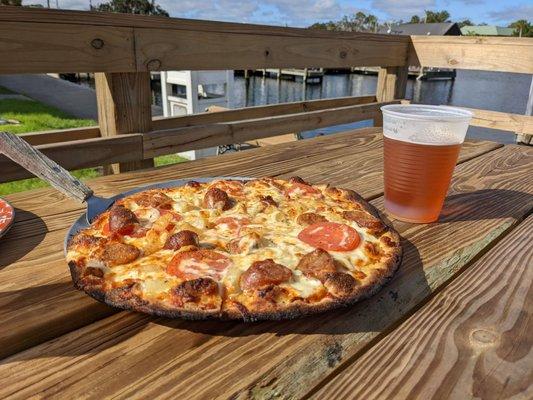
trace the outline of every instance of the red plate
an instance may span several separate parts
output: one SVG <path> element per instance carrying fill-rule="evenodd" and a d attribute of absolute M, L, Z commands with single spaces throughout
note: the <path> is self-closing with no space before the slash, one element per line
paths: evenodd
<path fill-rule="evenodd" d="M 6 201 L 0 198 L 0 237 L 8 231 L 11 226 L 13 222 L 15 213 L 13 207 Z"/>

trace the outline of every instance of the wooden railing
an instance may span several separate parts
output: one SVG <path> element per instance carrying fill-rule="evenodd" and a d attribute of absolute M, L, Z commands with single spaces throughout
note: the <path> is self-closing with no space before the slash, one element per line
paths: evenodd
<path fill-rule="evenodd" d="M 379 125 L 381 120 L 380 106 L 405 98 L 408 65 L 416 65 L 524 73 L 533 74 L 533 38 L 429 37 L 330 32 L 314 30 L 130 15 L 1 7 L 0 14 L 0 73 L 95 72 L 99 125 L 92 127 L 22 135 L 29 142 L 35 145 L 68 169 L 98 166 L 119 163 L 112 171 L 124 171 L 152 166 L 154 156 L 226 144 L 235 143 L 298 131 L 370 119 Z M 194 70 L 308 67 L 343 68 L 354 66 L 380 66 L 376 95 L 291 103 L 177 117 L 151 119 L 150 71 L 183 69 Z M 532 117 L 484 110 L 473 110 L 476 115 L 472 125 L 524 134 L 533 134 Z M 5 158 L 0 158 L 0 182 L 29 177 L 26 172 Z"/>

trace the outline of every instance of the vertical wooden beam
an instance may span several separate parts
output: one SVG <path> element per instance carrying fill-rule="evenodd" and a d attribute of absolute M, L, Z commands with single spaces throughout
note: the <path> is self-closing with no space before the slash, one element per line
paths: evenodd
<path fill-rule="evenodd" d="M 533 75 L 532 77 L 528 100 L 527 99 L 526 110 L 525 115 L 530 116 L 532 116 L 533 112 Z M 516 139 L 518 144 L 527 144 L 532 145 L 533 143 L 533 135 L 523 134 L 518 134 Z"/>
<path fill-rule="evenodd" d="M 134 133 L 141 133 L 150 131 L 152 126 L 151 105 L 150 72 L 139 72 L 137 73 L 95 73 L 95 80 L 98 110 L 98 114 L 100 130 L 103 137 Z M 148 159 L 114 165 L 109 168 L 105 168 L 107 173 L 115 173 L 129 171 L 154 166 L 153 159 Z"/>
<path fill-rule="evenodd" d="M 376 97 L 378 102 L 390 101 L 396 99 L 402 99 L 405 97 L 408 73 L 408 66 L 400 66 L 398 67 L 383 67 L 379 69 L 376 93 Z"/>

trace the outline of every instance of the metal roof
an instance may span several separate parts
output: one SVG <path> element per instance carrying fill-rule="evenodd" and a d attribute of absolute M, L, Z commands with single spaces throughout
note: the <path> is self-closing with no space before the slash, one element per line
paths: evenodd
<path fill-rule="evenodd" d="M 385 27 L 380 29 L 378 33 L 405 35 L 461 35 L 461 31 L 456 23 L 449 22 L 451 23 L 425 23 L 403 24 L 394 24 L 390 25 L 390 28 Z"/>
<path fill-rule="evenodd" d="M 462 35 L 471 35 L 492 36 L 513 36 L 514 29 L 510 28 L 494 26 L 487 26 L 482 25 L 478 26 L 465 26 L 461 28 Z"/>

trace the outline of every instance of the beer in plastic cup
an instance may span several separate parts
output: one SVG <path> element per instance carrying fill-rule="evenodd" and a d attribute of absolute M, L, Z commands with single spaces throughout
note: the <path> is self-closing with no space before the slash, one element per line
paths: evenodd
<path fill-rule="evenodd" d="M 427 223 L 436 221 L 439 217 L 457 160 L 461 145 L 464 141 L 468 126 L 473 114 L 468 111 L 446 106 L 412 105 L 388 105 L 381 107 L 383 118 L 384 148 L 384 187 L 385 209 L 393 217 L 400 220 L 417 223 Z"/>

